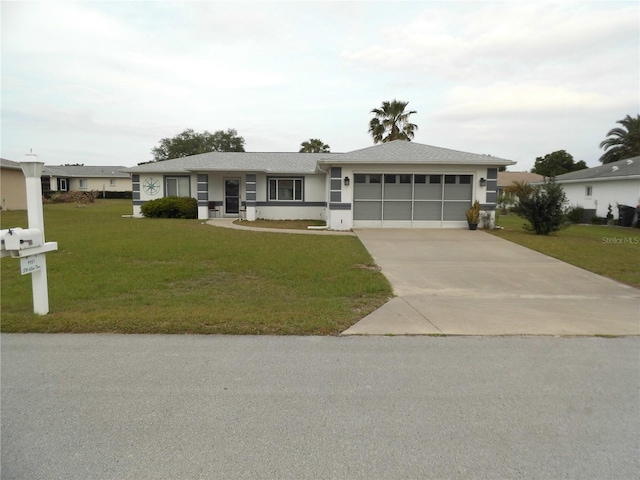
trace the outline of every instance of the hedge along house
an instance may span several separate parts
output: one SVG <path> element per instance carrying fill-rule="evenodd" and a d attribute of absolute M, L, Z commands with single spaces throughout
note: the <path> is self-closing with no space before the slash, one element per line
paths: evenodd
<path fill-rule="evenodd" d="M 198 199 L 198 218 L 239 217 L 248 219 L 322 219 L 331 230 L 348 230 L 354 227 L 444 227 L 455 228 L 467 226 L 465 212 L 476 199 L 480 202 L 484 211 L 494 212 L 497 199 L 497 173 L 500 166 L 514 165 L 513 161 L 490 156 L 463 152 L 406 141 L 398 140 L 346 153 L 280 153 L 214 152 L 141 165 L 122 170 L 131 174 L 133 189 L 133 216 L 141 217 L 141 207 L 145 202 L 165 196 L 188 196 Z"/>

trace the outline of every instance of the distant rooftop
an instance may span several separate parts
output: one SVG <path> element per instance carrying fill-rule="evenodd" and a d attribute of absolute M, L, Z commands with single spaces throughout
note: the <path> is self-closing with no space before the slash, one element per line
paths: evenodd
<path fill-rule="evenodd" d="M 559 183 L 566 182 L 572 182 L 586 180 L 600 180 L 611 179 L 623 177 L 636 177 L 640 178 L 640 156 L 630 158 L 618 161 L 599 166 L 568 173 L 557 176 L 556 179 Z"/>
<path fill-rule="evenodd" d="M 119 177 L 126 178 L 130 175 L 121 171 L 127 167 L 121 166 L 92 166 L 64 165 L 62 166 L 46 165 L 43 168 L 43 175 L 46 175 L 58 177 L 81 177 L 85 178 L 100 177 Z"/>
<path fill-rule="evenodd" d="M 0 165 L 3 169 L 4 168 L 16 170 L 21 170 L 21 168 L 20 163 L 9 160 L 2 158 L 0 158 Z"/>
<path fill-rule="evenodd" d="M 539 174 L 528 172 L 513 172 L 506 171 L 502 172 L 498 172 L 498 180 L 497 185 L 500 187 L 505 187 L 510 185 L 514 182 L 524 182 L 531 183 L 536 182 L 543 181 L 544 176 Z"/>

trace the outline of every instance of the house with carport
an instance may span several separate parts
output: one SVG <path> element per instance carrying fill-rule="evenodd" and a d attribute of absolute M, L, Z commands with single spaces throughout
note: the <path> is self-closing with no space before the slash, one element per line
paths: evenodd
<path fill-rule="evenodd" d="M 142 217 L 141 208 L 145 202 L 167 196 L 183 196 L 197 198 L 199 219 L 219 217 L 284 220 L 291 219 L 310 219 L 325 220 L 328 229 L 349 230 L 355 227 L 366 228 L 392 227 L 401 228 L 467 228 L 465 212 L 477 199 L 484 211 L 492 214 L 496 209 L 498 168 L 516 163 L 511 160 L 399 140 L 344 153 L 213 152 L 163 161 L 143 164 L 122 170 L 131 174 L 133 193 L 133 217 Z"/>

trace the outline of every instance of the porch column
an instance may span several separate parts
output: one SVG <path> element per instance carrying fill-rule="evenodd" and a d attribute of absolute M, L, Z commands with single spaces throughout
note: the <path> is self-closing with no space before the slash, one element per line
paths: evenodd
<path fill-rule="evenodd" d="M 208 219 L 209 217 L 208 176 L 207 174 L 197 174 L 197 195 L 198 215 L 198 219 Z"/>
<path fill-rule="evenodd" d="M 251 221 L 256 221 L 256 174 L 246 174 L 246 186 L 245 190 L 246 194 L 246 220 Z"/>

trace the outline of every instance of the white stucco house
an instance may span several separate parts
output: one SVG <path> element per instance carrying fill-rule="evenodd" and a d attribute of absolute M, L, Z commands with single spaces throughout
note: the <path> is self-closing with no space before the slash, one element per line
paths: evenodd
<path fill-rule="evenodd" d="M 640 156 L 631 158 L 591 168 L 568 173 L 556 177 L 557 182 L 562 185 L 570 205 L 583 207 L 590 215 L 606 218 L 610 204 L 615 219 L 619 217 L 618 204 L 636 208 L 640 203 Z M 637 220 L 637 215 L 633 220 Z"/>
<path fill-rule="evenodd" d="M 129 192 L 133 190 L 129 173 L 123 173 L 124 166 L 111 166 L 57 165 L 45 165 L 41 176 L 43 192 L 56 191 L 62 192 L 73 191 L 89 191 L 96 190 L 102 192 Z"/>
<path fill-rule="evenodd" d="M 141 207 L 145 202 L 165 196 L 188 196 L 198 199 L 198 218 L 239 217 L 248 219 L 323 219 L 331 230 L 348 230 L 354 227 L 467 227 L 465 212 L 476 199 L 488 213 L 496 210 L 498 167 L 516 164 L 506 159 L 398 140 L 345 153 L 292 153 L 214 152 L 140 165 L 122 170 L 131 174 L 133 193 L 133 217 L 141 217 Z"/>

